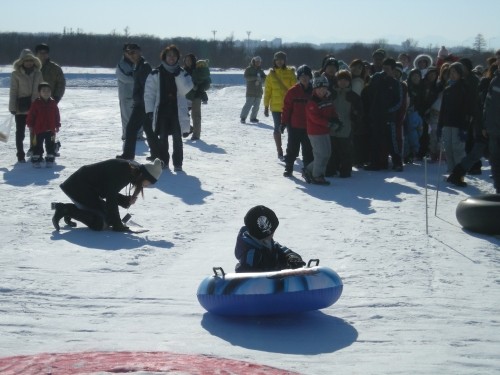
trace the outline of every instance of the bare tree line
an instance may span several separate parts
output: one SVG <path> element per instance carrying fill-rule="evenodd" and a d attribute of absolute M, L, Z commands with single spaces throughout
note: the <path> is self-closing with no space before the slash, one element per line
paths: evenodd
<path fill-rule="evenodd" d="M 399 53 L 404 51 L 414 57 L 420 53 L 427 53 L 434 57 L 437 53 L 439 46 L 418 47 L 418 42 L 412 39 L 407 39 L 398 46 L 388 45 L 386 41 L 382 39 L 377 40 L 370 44 L 358 43 L 349 44 L 341 48 L 330 47 L 326 48 L 310 44 L 284 44 L 278 48 L 264 44 L 249 51 L 244 42 L 237 41 L 231 36 L 223 40 L 208 40 L 180 37 L 168 39 L 147 35 L 140 35 L 132 36 L 127 33 L 121 35 L 114 33 L 103 35 L 84 33 L 79 30 L 75 32 L 65 30 L 64 34 L 50 33 L 22 33 L 6 32 L 0 33 L 0 44 L 2 50 L 0 56 L 0 64 L 5 65 L 11 64 L 19 55 L 21 50 L 25 48 L 33 49 L 38 43 L 47 43 L 51 49 L 51 58 L 62 66 L 97 67 L 114 67 L 121 55 L 123 43 L 132 42 L 138 43 L 141 47 L 145 58 L 154 65 L 160 64 L 160 51 L 167 45 L 174 43 L 180 48 L 183 54 L 194 53 L 198 58 L 210 59 L 210 67 L 227 68 L 242 68 L 248 65 L 251 56 L 259 55 L 263 58 L 265 65 L 271 65 L 274 53 L 279 49 L 285 51 L 288 56 L 288 64 L 297 66 L 305 63 L 314 69 L 319 69 L 323 57 L 328 54 L 332 54 L 348 64 L 354 59 L 359 58 L 370 61 L 372 52 L 378 48 L 384 48 L 387 52 L 388 56 L 397 57 Z M 464 48 L 454 54 L 471 58 L 475 64 L 484 64 L 486 58 L 491 55 L 491 51 L 486 51 L 484 37 L 478 33 L 473 48 Z"/>

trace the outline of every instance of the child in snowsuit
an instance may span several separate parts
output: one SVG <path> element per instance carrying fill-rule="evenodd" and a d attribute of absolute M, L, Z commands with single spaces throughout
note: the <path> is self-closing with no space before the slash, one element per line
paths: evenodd
<path fill-rule="evenodd" d="M 235 255 L 239 262 L 236 266 L 236 272 L 259 272 L 276 271 L 284 269 L 293 269 L 305 266 L 300 255 L 274 241 L 273 236 L 279 224 L 279 220 L 273 210 L 259 204 L 248 211 L 244 218 L 245 225 L 240 230 L 238 234 L 235 249 Z"/>
<path fill-rule="evenodd" d="M 332 99 L 330 98 L 328 89 L 329 81 L 324 75 L 314 78 L 312 85 L 313 89 L 312 97 L 308 102 L 306 106 L 307 132 L 309 138 L 312 146 L 314 160 L 303 169 L 303 176 L 306 182 L 323 185 L 328 185 L 331 183 L 325 179 L 325 172 L 331 153 L 330 130 L 338 130 L 342 125 L 339 119 Z"/>
<path fill-rule="evenodd" d="M 60 127 L 60 113 L 56 102 L 51 96 L 51 87 L 47 82 L 43 82 L 38 85 L 39 96 L 31 105 L 27 115 L 27 119 L 26 123 L 30 130 L 32 137 L 31 143 L 33 152 L 31 159 L 34 168 L 41 168 L 42 155 L 44 151 L 43 146 L 45 142 L 46 154 L 45 160 L 46 162 L 46 167 L 51 167 L 55 159 L 55 136 Z"/>

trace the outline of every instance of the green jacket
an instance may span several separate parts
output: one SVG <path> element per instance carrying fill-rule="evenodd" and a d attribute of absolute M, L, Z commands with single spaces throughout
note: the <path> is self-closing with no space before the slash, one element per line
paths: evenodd
<path fill-rule="evenodd" d="M 65 92 L 66 85 L 66 81 L 63 73 L 61 67 L 57 64 L 48 59 L 45 64 L 42 65 L 41 70 L 44 81 L 49 83 L 51 87 L 52 93 L 52 97 L 58 102 L 63 96 Z"/>
<path fill-rule="evenodd" d="M 267 76 L 261 67 L 256 67 L 253 63 L 249 63 L 251 64 L 245 69 L 244 73 L 244 77 L 246 81 L 246 97 L 262 97 L 263 93 L 263 85 Z"/>

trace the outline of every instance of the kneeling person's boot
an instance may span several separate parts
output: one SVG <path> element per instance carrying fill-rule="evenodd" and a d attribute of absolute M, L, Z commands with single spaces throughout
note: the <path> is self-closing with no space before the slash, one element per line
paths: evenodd
<path fill-rule="evenodd" d="M 67 205 L 63 203 L 56 203 L 52 205 L 55 210 L 55 212 L 52 218 L 52 222 L 55 229 L 58 231 L 60 230 L 59 222 L 62 218 L 68 214 L 67 207 Z"/>

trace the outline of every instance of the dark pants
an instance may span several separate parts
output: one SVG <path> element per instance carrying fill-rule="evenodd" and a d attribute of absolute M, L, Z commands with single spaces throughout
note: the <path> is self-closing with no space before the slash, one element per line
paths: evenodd
<path fill-rule="evenodd" d="M 41 161 L 44 151 L 44 142 L 45 144 L 46 156 L 45 160 L 52 163 L 55 159 L 55 135 L 52 131 L 48 131 L 36 135 L 36 144 L 33 145 L 33 150 L 32 161 Z"/>
<path fill-rule="evenodd" d="M 25 137 L 26 127 L 26 123 L 27 115 L 25 114 L 16 114 L 15 116 L 16 130 L 15 137 L 16 135 L 16 143 L 17 157 L 20 158 L 24 158 L 25 156 L 24 148 L 23 144 Z"/>
<path fill-rule="evenodd" d="M 329 160 L 326 171 L 326 176 L 332 176 L 339 172 L 340 177 L 350 177 L 352 172 L 353 152 L 352 143 L 350 138 L 343 138 L 331 136 L 330 139 L 332 147 L 332 153 Z"/>
<path fill-rule="evenodd" d="M 299 154 L 300 148 L 302 148 L 302 159 L 304 167 L 313 161 L 313 156 L 312 147 L 306 129 L 298 128 L 294 128 L 288 125 L 288 140 L 287 144 L 286 153 L 284 160 L 286 165 L 285 168 L 291 171 L 293 170 L 293 165 L 295 161 Z"/>
<path fill-rule="evenodd" d="M 153 132 L 152 127 L 151 121 L 145 121 L 146 117 L 145 110 L 143 106 L 134 106 L 128 123 L 127 124 L 124 147 L 123 148 L 123 157 L 133 159 L 135 156 L 136 145 L 137 139 L 137 135 L 141 126 L 144 129 L 150 148 L 155 148 L 151 146 L 151 140 L 155 137 Z M 151 151 L 152 156 L 154 157 L 152 149 Z"/>
<path fill-rule="evenodd" d="M 394 122 L 381 121 L 373 125 L 372 129 L 371 164 L 377 168 L 386 169 L 388 168 L 388 160 L 387 156 L 390 154 L 394 165 L 398 166 L 402 165 L 402 127 Z"/>
<path fill-rule="evenodd" d="M 159 157 L 168 167 L 170 158 L 168 138 L 171 134 L 173 146 L 172 159 L 174 167 L 182 167 L 183 161 L 183 146 L 181 130 L 177 111 L 175 107 L 175 111 L 161 115 L 157 122 L 156 133 L 159 135 L 158 148 Z"/>
<path fill-rule="evenodd" d="M 489 160 L 491 167 L 492 175 L 495 189 L 497 194 L 500 194 L 500 135 L 493 135 L 489 134 L 489 152 L 490 150 Z"/>

